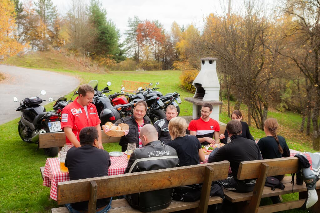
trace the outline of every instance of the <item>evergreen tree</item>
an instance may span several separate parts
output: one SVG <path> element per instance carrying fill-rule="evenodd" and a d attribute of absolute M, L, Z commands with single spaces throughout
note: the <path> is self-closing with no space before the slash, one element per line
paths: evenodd
<path fill-rule="evenodd" d="M 123 60 L 124 50 L 120 50 L 119 39 L 119 33 L 112 21 L 108 21 L 106 17 L 107 14 L 105 10 L 101 8 L 101 3 L 97 0 L 92 0 L 89 10 L 90 14 L 90 20 L 93 24 L 96 31 L 97 36 L 93 43 L 91 51 L 90 51 L 92 56 L 104 56 L 104 57 L 112 55 L 112 56 L 116 61 Z"/>

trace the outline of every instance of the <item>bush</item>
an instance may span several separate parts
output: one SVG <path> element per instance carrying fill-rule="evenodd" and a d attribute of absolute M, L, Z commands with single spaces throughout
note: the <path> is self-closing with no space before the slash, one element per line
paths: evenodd
<path fill-rule="evenodd" d="M 145 70 L 149 71 L 156 70 L 161 70 L 162 68 L 162 63 L 160 62 L 158 62 L 154 60 L 143 60 L 145 61 L 141 61 L 139 64 L 139 68 Z"/>
<path fill-rule="evenodd" d="M 188 61 L 174 61 L 173 66 L 175 70 L 179 70 L 183 71 L 186 70 L 192 70 L 193 68 L 189 63 Z"/>
<path fill-rule="evenodd" d="M 198 75 L 199 71 L 197 70 L 184 70 L 180 76 L 180 82 L 182 87 L 191 92 L 194 93 L 196 89 L 192 84 L 197 75 Z"/>
<path fill-rule="evenodd" d="M 132 60 L 134 59 L 126 58 L 125 60 L 120 62 L 121 63 L 117 63 L 110 67 L 111 70 L 120 71 L 133 71 L 137 70 L 137 65 L 136 61 Z"/>

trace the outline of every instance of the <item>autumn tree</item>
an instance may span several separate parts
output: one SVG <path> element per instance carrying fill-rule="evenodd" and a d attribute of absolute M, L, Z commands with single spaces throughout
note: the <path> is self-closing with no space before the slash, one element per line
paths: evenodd
<path fill-rule="evenodd" d="M 320 99 L 320 71 L 319 67 L 320 61 L 320 18 L 320 3 L 316 0 L 288 0 L 284 11 L 292 17 L 292 21 L 294 24 L 290 30 L 284 38 L 284 40 L 288 46 L 287 50 L 282 51 L 283 55 L 291 59 L 299 69 L 305 76 L 310 83 L 310 89 L 307 93 L 312 94 L 313 103 L 310 104 L 312 108 L 313 139 L 313 148 L 316 150 L 320 150 L 320 126 L 319 121 Z"/>
<path fill-rule="evenodd" d="M 78 51 L 82 53 L 89 51 L 91 45 L 96 38 L 97 34 L 93 25 L 90 21 L 89 15 L 87 11 L 87 5 L 84 0 L 72 0 L 71 4 L 71 8 L 68 12 L 64 19 L 64 23 L 62 24 L 61 35 L 65 41 L 65 47 L 73 51 Z"/>
<path fill-rule="evenodd" d="M 137 29 L 137 41 L 139 45 L 139 46 L 143 47 L 148 46 L 148 48 L 153 54 L 154 60 L 155 58 L 158 62 L 159 61 L 159 57 L 157 57 L 157 53 L 161 47 L 162 44 L 164 43 L 165 37 L 163 33 L 161 28 L 157 26 L 156 22 L 153 22 L 146 20 L 143 22 L 138 24 Z"/>
<path fill-rule="evenodd" d="M 3 59 L 15 55 L 21 51 L 27 46 L 23 45 L 16 40 L 15 35 L 16 26 L 15 21 L 15 6 L 13 2 L 9 0 L 2 0 L 0 7 L 0 18 L 1 22 L 0 27 L 0 57 Z"/>
<path fill-rule="evenodd" d="M 231 85 L 231 89 L 238 100 L 248 106 L 249 115 L 254 119 L 256 125 L 259 129 L 263 129 L 265 119 L 266 119 L 269 106 L 271 100 L 270 95 L 272 80 L 276 77 L 277 70 L 269 68 L 272 63 L 271 53 L 267 47 L 267 43 L 270 37 L 272 31 L 268 31 L 269 25 L 266 18 L 262 16 L 261 11 L 254 9 L 253 5 L 247 4 L 245 15 L 238 15 L 232 14 L 229 16 L 220 17 L 212 15 L 208 17 L 204 33 L 204 42 L 207 49 L 206 54 L 218 56 L 220 65 L 219 65 L 221 73 L 225 75 L 228 80 L 227 83 Z"/>

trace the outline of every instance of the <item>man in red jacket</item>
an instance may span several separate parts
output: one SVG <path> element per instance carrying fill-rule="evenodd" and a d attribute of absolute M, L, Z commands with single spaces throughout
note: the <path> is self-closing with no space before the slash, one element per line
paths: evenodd
<path fill-rule="evenodd" d="M 61 119 L 61 127 L 64 131 L 66 136 L 66 144 L 71 144 L 76 147 L 80 147 L 79 136 L 80 131 L 85 127 L 93 126 L 97 128 L 98 132 L 98 142 L 96 145 L 98 148 L 103 149 L 101 138 L 101 129 L 100 124 L 101 122 L 98 116 L 97 110 L 94 104 L 91 103 L 93 99 L 94 95 L 94 89 L 90 85 L 86 84 L 80 86 L 78 90 L 78 96 L 73 102 L 69 104 L 63 109 Z"/>

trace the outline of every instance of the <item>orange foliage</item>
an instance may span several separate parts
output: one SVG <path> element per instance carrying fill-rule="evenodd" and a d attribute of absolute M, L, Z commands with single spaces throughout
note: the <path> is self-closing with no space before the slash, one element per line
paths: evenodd
<path fill-rule="evenodd" d="M 147 20 L 145 22 L 141 23 L 138 24 L 137 31 L 137 40 L 139 44 L 143 46 L 145 45 L 149 45 L 153 46 L 157 44 L 163 44 L 165 40 L 165 36 L 162 32 L 162 29 L 156 26 L 156 24 Z"/>
<path fill-rule="evenodd" d="M 16 24 L 15 23 L 15 9 L 13 1 L 7 0 L 2 0 L 0 7 L 0 56 L 4 59 L 11 56 L 15 55 L 24 49 L 27 45 L 23 45 L 16 40 L 15 37 Z"/>

